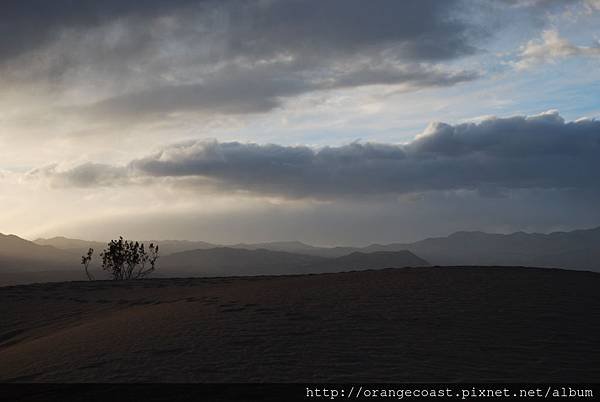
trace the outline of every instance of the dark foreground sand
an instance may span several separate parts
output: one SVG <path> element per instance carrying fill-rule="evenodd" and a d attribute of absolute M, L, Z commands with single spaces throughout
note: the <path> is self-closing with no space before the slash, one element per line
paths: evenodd
<path fill-rule="evenodd" d="M 600 273 L 522 268 L 413 268 L 303 276 L 200 279 L 162 279 L 125 283 L 101 282 L 57 283 L 0 288 L 0 381 L 121 382 L 234 382 L 460 381 L 597 381 L 600 376 Z"/>

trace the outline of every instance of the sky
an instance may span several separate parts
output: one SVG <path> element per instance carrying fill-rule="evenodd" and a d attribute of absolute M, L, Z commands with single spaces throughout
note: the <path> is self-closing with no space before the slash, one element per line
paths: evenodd
<path fill-rule="evenodd" d="M 128 1 L 6 0 L 0 20 L 0 231 L 31 239 L 56 236 L 106 240 L 122 235 L 138 239 L 186 239 L 225 243 L 297 240 L 320 245 L 354 245 L 412 241 L 462 230 L 545 232 L 600 226 L 600 0 L 406 0 L 332 0 L 320 2 L 293 0 L 169 0 Z"/>

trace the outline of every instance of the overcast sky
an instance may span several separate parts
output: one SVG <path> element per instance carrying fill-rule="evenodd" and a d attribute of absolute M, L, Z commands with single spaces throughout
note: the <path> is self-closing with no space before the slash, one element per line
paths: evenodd
<path fill-rule="evenodd" d="M 191 239 L 223 243 L 294 240 L 323 245 L 384 243 L 416 240 L 466 229 L 494 232 L 566 230 L 600 226 L 600 0 L 455 0 L 375 1 L 353 0 L 305 1 L 290 0 L 220 1 L 174 0 L 123 1 L 9 0 L 3 1 L 0 28 L 0 231 L 29 238 L 63 236 L 104 240 L 121 235 L 143 239 Z"/>

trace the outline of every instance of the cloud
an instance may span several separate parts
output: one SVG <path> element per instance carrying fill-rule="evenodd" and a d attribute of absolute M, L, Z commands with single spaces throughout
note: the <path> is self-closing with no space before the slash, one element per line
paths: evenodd
<path fill-rule="evenodd" d="M 463 70 L 448 71 L 422 65 L 403 65 L 363 66 L 359 65 L 340 70 L 333 66 L 317 76 L 306 75 L 304 71 L 296 71 L 293 66 L 274 66 L 251 70 L 235 67 L 224 69 L 204 78 L 202 83 L 162 86 L 155 87 L 102 100 L 98 102 L 74 109 L 80 114 L 117 119 L 134 120 L 176 112 L 196 112 L 228 114 L 242 114 L 267 112 L 281 105 L 286 98 L 309 92 L 374 85 L 400 85 L 405 90 L 413 90 L 426 87 L 442 87 L 476 79 L 480 75 L 476 72 Z"/>
<path fill-rule="evenodd" d="M 590 12 L 598 10 L 600 10 L 600 0 L 587 0 L 585 1 L 586 5 L 590 11 Z"/>
<path fill-rule="evenodd" d="M 469 20 L 466 6 L 459 0 L 380 1 L 366 10 L 365 2 L 357 0 L 335 0 L 314 4 L 301 0 L 207 1 L 179 0 L 171 2 L 156 0 L 135 3 L 109 0 L 102 2 L 83 1 L 74 3 L 64 0 L 49 3 L 35 0 L 32 4 L 9 3 L 0 19 L 0 30 L 6 30 L 6 35 L 0 35 L 0 81 L 5 87 L 30 85 L 47 86 L 55 104 L 68 107 L 60 110 L 106 121 L 110 118 L 138 121 L 142 118 L 163 118 L 174 112 L 194 112 L 236 114 L 266 112 L 280 105 L 283 99 L 314 91 L 382 84 L 400 86 L 406 90 L 452 85 L 478 78 L 478 72 L 448 66 L 452 61 L 478 52 L 479 41 L 489 34 Z"/>
<path fill-rule="evenodd" d="M 235 142 L 195 141 L 170 146 L 155 154 L 132 161 L 125 167 L 111 167 L 89 164 L 57 174 L 74 186 L 104 185 L 133 178 L 160 178 L 187 186 L 204 186 L 208 182 L 220 192 L 244 192 L 294 199 L 303 198 L 324 199 L 431 192 L 436 191 L 474 190 L 484 194 L 501 194 L 504 189 L 576 189 L 599 190 L 600 179 L 600 121 L 582 119 L 566 123 L 555 110 L 537 115 L 502 118 L 488 118 L 479 122 L 454 125 L 434 123 L 408 144 L 353 143 L 343 146 L 316 149 L 306 146 L 261 145 Z"/>
<path fill-rule="evenodd" d="M 555 62 L 559 60 L 574 57 L 600 57 L 600 43 L 596 43 L 591 47 L 578 46 L 561 37 L 556 30 L 548 30 L 543 32 L 541 40 L 532 40 L 522 47 L 520 51 L 519 59 L 515 64 L 516 69 L 526 69 L 541 64 Z"/>
<path fill-rule="evenodd" d="M 52 187 L 84 187 L 107 186 L 130 183 L 131 179 L 125 167 L 118 167 L 105 164 L 94 163 L 88 162 L 66 170 L 61 170 L 57 164 L 50 165 L 27 172 L 26 178 L 30 180 L 40 179 L 47 180 Z"/>
<path fill-rule="evenodd" d="M 220 53 L 241 54 L 264 59 L 267 55 L 287 52 L 309 56 L 321 56 L 327 52 L 344 53 L 361 51 L 366 48 L 392 45 L 409 58 L 421 60 L 440 60 L 470 53 L 475 50 L 466 35 L 470 28 L 468 23 L 455 17 L 453 11 L 461 3 L 456 0 L 440 1 L 430 0 L 415 0 L 400 2 L 384 0 L 370 6 L 367 12 L 364 2 L 357 0 L 336 0 L 314 4 L 301 0 L 240 1 L 236 0 L 217 1 L 185 0 L 164 1 L 151 0 L 138 3 L 109 0 L 101 2 L 86 0 L 75 2 L 64 0 L 53 1 L 33 0 L 26 3 L 9 0 L 3 5 L 2 26 L 10 35 L 4 35 L 0 43 L 1 57 L 5 59 L 45 45 L 44 37 L 51 41 L 66 30 L 84 31 L 114 21 L 127 19 L 139 29 L 151 30 L 159 20 L 170 19 L 171 32 L 177 32 L 180 39 L 200 39 L 207 35 L 225 45 Z M 212 36 L 211 32 L 220 34 L 219 38 Z"/>
<path fill-rule="evenodd" d="M 187 5 L 198 2 L 193 0 L 174 0 L 170 1 L 154 0 L 146 0 L 142 5 L 132 2 L 113 0 L 107 0 L 100 2 L 92 0 L 82 0 L 74 2 L 69 0 L 57 0 L 50 2 L 43 0 L 30 0 L 25 3 L 18 0 L 5 0 L 2 6 L 2 14 L 0 18 L 0 60 L 6 60 L 37 49 L 46 45 L 66 30 L 74 30 L 85 31 L 119 18 L 136 18 L 143 19 L 155 17 L 172 11 Z"/>
<path fill-rule="evenodd" d="M 556 10 L 564 11 L 565 8 L 572 8 L 579 7 L 584 9 L 585 11 L 592 12 L 600 9 L 600 0 L 572 0 L 568 1 L 560 0 L 501 0 L 501 2 L 515 8 L 531 8 L 538 12 L 542 12 Z"/>

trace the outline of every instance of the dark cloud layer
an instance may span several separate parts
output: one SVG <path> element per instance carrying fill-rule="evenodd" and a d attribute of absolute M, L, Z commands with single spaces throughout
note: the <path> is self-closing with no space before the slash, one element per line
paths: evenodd
<path fill-rule="evenodd" d="M 354 143 L 339 147 L 326 147 L 318 150 L 304 146 L 257 145 L 234 142 L 199 141 L 171 146 L 156 154 L 132 162 L 125 168 L 107 167 L 103 165 L 85 165 L 66 172 L 55 172 L 55 176 L 68 185 L 101 185 L 134 177 L 170 178 L 189 186 L 209 180 L 222 192 L 239 191 L 280 196 L 287 198 L 332 198 L 352 196 L 398 194 L 453 190 L 476 190 L 483 194 L 499 194 L 505 189 L 569 189 L 600 190 L 600 122 L 595 120 L 564 121 L 555 111 L 535 116 L 487 119 L 479 123 L 466 123 L 453 126 L 441 123 L 430 125 L 424 133 L 408 144 L 402 145 L 367 143 Z"/>
<path fill-rule="evenodd" d="M 167 13 L 180 7 L 199 2 L 194 0 L 146 0 L 139 2 L 116 0 L 55 0 L 51 1 L 41 0 L 4 0 L 2 4 L 2 12 L 0 16 L 0 60 L 4 61 L 11 58 L 43 46 L 53 39 L 63 30 L 70 29 L 85 30 L 108 22 L 115 19 L 129 17 L 148 18 Z"/>
<path fill-rule="evenodd" d="M 92 0 L 23 1 L 9 0 L 3 3 L 1 21 L 2 33 L 0 45 L 1 57 L 5 59 L 44 44 L 44 40 L 65 29 L 84 30 L 113 20 L 131 17 L 148 20 L 163 16 L 175 16 L 186 22 L 185 16 L 177 13 L 183 9 L 189 16 L 191 8 L 212 15 L 210 19 L 199 21 L 212 24 L 209 28 L 225 30 L 227 45 L 230 52 L 236 54 L 248 54 L 260 57 L 276 52 L 287 51 L 308 53 L 321 50 L 353 51 L 370 46 L 379 46 L 392 43 L 402 48 L 407 55 L 422 60 L 435 60 L 449 58 L 474 51 L 465 36 L 467 28 L 466 23 L 448 17 L 448 13 L 457 4 L 456 0 L 439 1 L 433 0 L 407 1 L 402 2 L 382 0 L 367 5 L 360 0 L 342 0 L 322 2 L 310 2 L 302 0 L 249 1 L 147 0 L 140 2 L 106 0 L 101 2 Z"/>
<path fill-rule="evenodd" d="M 51 2 L 35 0 L 31 2 L 8 1 L 0 17 L 0 70 L 5 82 L 29 83 L 38 81 L 50 83 L 54 96 L 62 92 L 85 93 L 95 86 L 103 96 L 82 105 L 85 101 L 65 110 L 93 118 L 138 121 L 151 117 L 160 119 L 172 112 L 247 113 L 265 112 L 281 104 L 282 99 L 314 91 L 379 84 L 404 86 L 409 89 L 452 85 L 477 78 L 479 73 L 446 65 L 453 61 L 478 51 L 478 45 L 489 32 L 471 21 L 467 7 L 462 0 L 382 0 L 367 3 L 359 0 L 335 0 L 316 2 L 301 0 L 204 1 L 192 0 L 128 2 L 109 0 L 103 2 L 62 0 Z"/>
<path fill-rule="evenodd" d="M 344 72 L 330 71 L 323 77 L 310 77 L 298 71 L 293 71 L 288 67 L 275 66 L 256 70 L 248 70 L 231 68 L 206 77 L 202 83 L 178 85 L 160 86 L 107 99 L 86 107 L 80 108 L 79 112 L 112 119 L 142 119 L 150 116 L 173 112 L 185 112 L 202 111 L 206 113 L 241 114 L 266 112 L 281 105 L 284 99 L 304 93 L 310 92 L 371 85 L 400 84 L 405 85 L 407 90 L 425 87 L 442 87 L 472 80 L 478 77 L 478 73 L 466 71 L 449 72 L 439 71 L 420 66 L 398 67 L 393 66 L 361 67 Z"/>
<path fill-rule="evenodd" d="M 179 39 L 196 41 L 212 32 L 211 39 L 217 39 L 224 46 L 210 56 L 227 58 L 243 56 L 262 59 L 281 53 L 298 54 L 307 59 L 385 49 L 412 61 L 435 61 L 452 59 L 477 52 L 477 40 L 490 34 L 485 26 L 476 25 L 470 12 L 488 6 L 485 1 L 447 0 L 379 0 L 366 3 L 361 0 L 333 0 L 318 2 L 302 0 L 145 0 L 140 2 L 117 0 L 27 0 L 4 0 L 0 17 L 0 60 L 5 61 L 11 58 L 44 46 L 66 30 L 75 30 L 84 35 L 86 31 L 111 22 L 125 20 L 137 30 L 154 31 L 156 19 L 167 17 L 175 19 Z M 594 0 L 503 0 L 498 3 L 509 7 L 542 11 L 589 3 Z M 146 35 L 143 40 L 151 39 L 153 35 Z"/>
<path fill-rule="evenodd" d="M 233 33 L 229 44 L 235 53 L 262 54 L 291 51 L 300 53 L 306 57 L 315 56 L 320 57 L 328 52 L 341 53 L 357 52 L 372 47 L 380 48 L 390 46 L 405 57 L 415 60 L 427 61 L 449 59 L 475 51 L 468 33 L 471 28 L 465 19 L 459 21 L 455 11 L 460 1 L 450 0 L 441 2 L 436 0 L 405 1 L 381 0 L 367 4 L 360 0 L 348 0 L 317 2 L 292 0 L 257 3 L 233 3 L 237 9 L 229 14 Z"/>
<path fill-rule="evenodd" d="M 132 123 L 167 118 L 174 112 L 225 114 L 263 113 L 281 105 L 283 100 L 310 92 L 373 85 L 397 85 L 406 90 L 453 85 L 478 78 L 481 74 L 455 63 L 458 59 L 480 52 L 500 25 L 496 20 L 510 21 L 511 10 L 526 10 L 526 16 L 564 8 L 564 2 L 552 0 L 506 0 L 496 3 L 467 0 L 380 0 L 369 2 L 357 0 L 308 1 L 304 0 L 148 0 L 141 2 L 115 0 L 95 1 L 91 0 L 23 1 L 10 0 L 3 2 L 0 17 L 0 85 L 19 91 L 20 86 L 33 86 L 35 94 L 47 87 L 60 112 L 101 122 Z M 583 5 L 594 0 L 576 0 L 568 4 Z"/>

